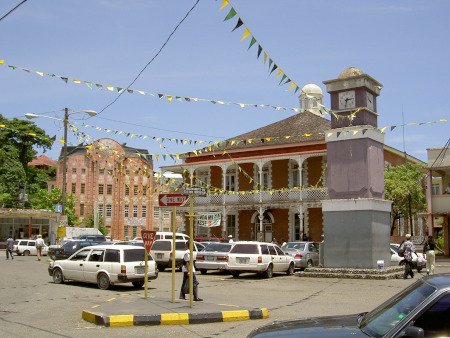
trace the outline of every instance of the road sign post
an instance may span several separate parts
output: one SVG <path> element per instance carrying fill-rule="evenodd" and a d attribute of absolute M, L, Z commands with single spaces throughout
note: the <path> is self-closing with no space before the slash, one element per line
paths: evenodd
<path fill-rule="evenodd" d="M 185 205 L 188 199 L 188 196 L 181 194 L 159 194 L 159 206 L 163 207 L 168 206 L 176 207 L 177 206 L 181 206 Z"/>
<path fill-rule="evenodd" d="M 142 238 L 144 243 L 145 251 L 145 255 L 144 282 L 144 297 L 148 299 L 148 255 L 150 254 L 150 250 L 156 236 L 156 232 L 155 231 L 147 230 L 142 230 L 141 233 Z"/>

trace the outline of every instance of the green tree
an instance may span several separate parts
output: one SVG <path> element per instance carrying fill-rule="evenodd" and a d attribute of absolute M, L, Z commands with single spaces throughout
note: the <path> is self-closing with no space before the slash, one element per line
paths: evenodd
<path fill-rule="evenodd" d="M 57 188 L 53 188 L 50 192 L 46 189 L 38 189 L 35 193 L 31 195 L 31 207 L 35 209 L 39 209 L 54 210 L 56 204 L 60 203 L 61 199 L 61 191 Z M 65 210 L 68 218 L 68 225 L 73 226 L 79 223 L 79 221 L 76 215 L 75 210 L 76 199 L 74 195 L 68 194 L 66 198 Z"/>
<path fill-rule="evenodd" d="M 391 236 L 393 234 L 395 227 L 395 221 L 402 217 L 409 218 L 426 209 L 426 198 L 421 184 L 424 177 L 423 174 L 423 167 L 416 164 L 409 163 L 397 166 L 393 166 L 386 169 L 384 174 L 385 178 L 385 199 L 393 201 L 392 210 Z"/>
<path fill-rule="evenodd" d="M 95 224 L 94 218 L 94 214 L 92 213 L 87 216 L 84 219 L 82 223 L 83 226 L 89 228 L 93 228 Z M 100 214 L 98 216 L 98 228 L 100 232 L 104 235 L 108 235 L 108 231 L 104 224 L 103 216 Z"/>
<path fill-rule="evenodd" d="M 46 179 L 39 169 L 28 167 L 28 163 L 36 156 L 37 152 L 34 148 L 39 148 L 45 151 L 51 148 L 55 138 L 50 138 L 43 130 L 39 128 L 32 122 L 15 118 L 10 120 L 4 117 L 0 113 L 0 182 L 2 182 L 0 188 L 0 203 L 6 207 L 24 207 L 24 199 L 19 199 L 20 194 L 26 192 L 27 194 L 34 193 L 37 188 L 43 185 L 42 181 Z"/>

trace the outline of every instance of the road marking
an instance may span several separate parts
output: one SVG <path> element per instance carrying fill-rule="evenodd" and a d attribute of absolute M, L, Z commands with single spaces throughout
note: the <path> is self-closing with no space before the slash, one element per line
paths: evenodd
<path fill-rule="evenodd" d="M 240 307 L 237 305 L 223 304 L 217 304 L 221 306 L 238 307 L 236 308 Z"/>
<path fill-rule="evenodd" d="M 99 305 L 95 305 L 90 308 L 95 308 L 101 306 Z"/>
<path fill-rule="evenodd" d="M 106 301 L 108 302 L 112 301 L 116 299 L 115 297 L 111 298 Z"/>

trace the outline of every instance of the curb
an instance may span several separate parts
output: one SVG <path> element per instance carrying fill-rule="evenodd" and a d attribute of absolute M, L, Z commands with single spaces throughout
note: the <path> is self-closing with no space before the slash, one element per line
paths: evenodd
<path fill-rule="evenodd" d="M 109 327 L 141 326 L 168 325 L 177 325 L 200 324 L 222 322 L 241 321 L 245 320 L 264 319 L 268 318 L 269 314 L 267 308 L 262 308 L 260 309 L 229 311 L 225 311 L 209 313 L 163 313 L 159 315 L 135 315 L 131 314 L 125 315 L 112 315 L 108 316 L 84 310 L 82 313 L 82 319 L 93 324 Z"/>

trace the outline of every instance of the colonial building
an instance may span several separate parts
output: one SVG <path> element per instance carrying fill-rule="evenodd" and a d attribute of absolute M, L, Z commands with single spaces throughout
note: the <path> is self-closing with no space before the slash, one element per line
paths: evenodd
<path fill-rule="evenodd" d="M 163 167 L 162 171 L 170 171 L 183 174 L 187 184 L 206 187 L 209 192 L 207 197 L 195 197 L 195 208 L 197 212 L 216 211 L 222 212 L 222 227 L 210 229 L 212 235 L 225 237 L 230 235 L 237 240 L 257 240 L 270 241 L 275 239 L 279 242 L 299 240 L 305 236 L 314 241 L 322 241 L 324 218 L 323 220 L 322 201 L 329 199 L 327 185 L 327 145 L 324 138 L 331 129 L 331 123 L 323 113 L 323 93 L 319 85 L 309 84 L 302 88 L 300 103 L 301 112 L 285 119 L 224 141 L 215 146 L 191 153 L 184 157 L 183 164 Z M 384 145 L 382 149 L 386 165 L 404 163 L 404 153 Z M 359 70 L 351 67 L 351 73 L 347 70 L 341 73 L 339 79 L 364 74 Z M 421 162 L 411 156 L 407 156 L 408 161 Z M 358 118 L 357 114 L 342 119 Z M 356 111 L 360 102 L 353 102 Z M 368 109 L 375 110 L 373 106 Z"/>
<path fill-rule="evenodd" d="M 429 229 L 428 228 L 429 234 L 437 235 L 436 233 L 440 232 L 444 239 L 444 251 L 446 255 L 450 255 L 450 236 L 449 232 L 450 216 L 450 152 L 448 147 L 442 148 L 427 149 L 427 155 L 428 159 L 427 164 L 428 169 L 427 198 L 427 214 Z"/>
<path fill-rule="evenodd" d="M 148 155 L 148 151 L 144 149 L 137 149 L 122 145 L 111 139 L 99 139 L 89 146 L 82 145 L 67 148 L 66 194 L 73 194 L 76 198 L 76 204 L 75 208 L 77 216 L 82 220 L 87 217 L 91 217 L 97 213 L 102 216 L 104 223 L 113 239 L 133 238 L 140 235 L 140 228 L 152 229 L 153 211 L 152 193 L 153 189 L 153 165 L 143 155 Z M 61 187 L 63 180 L 62 170 L 63 166 L 63 157 L 61 153 L 57 173 L 57 186 Z"/>

